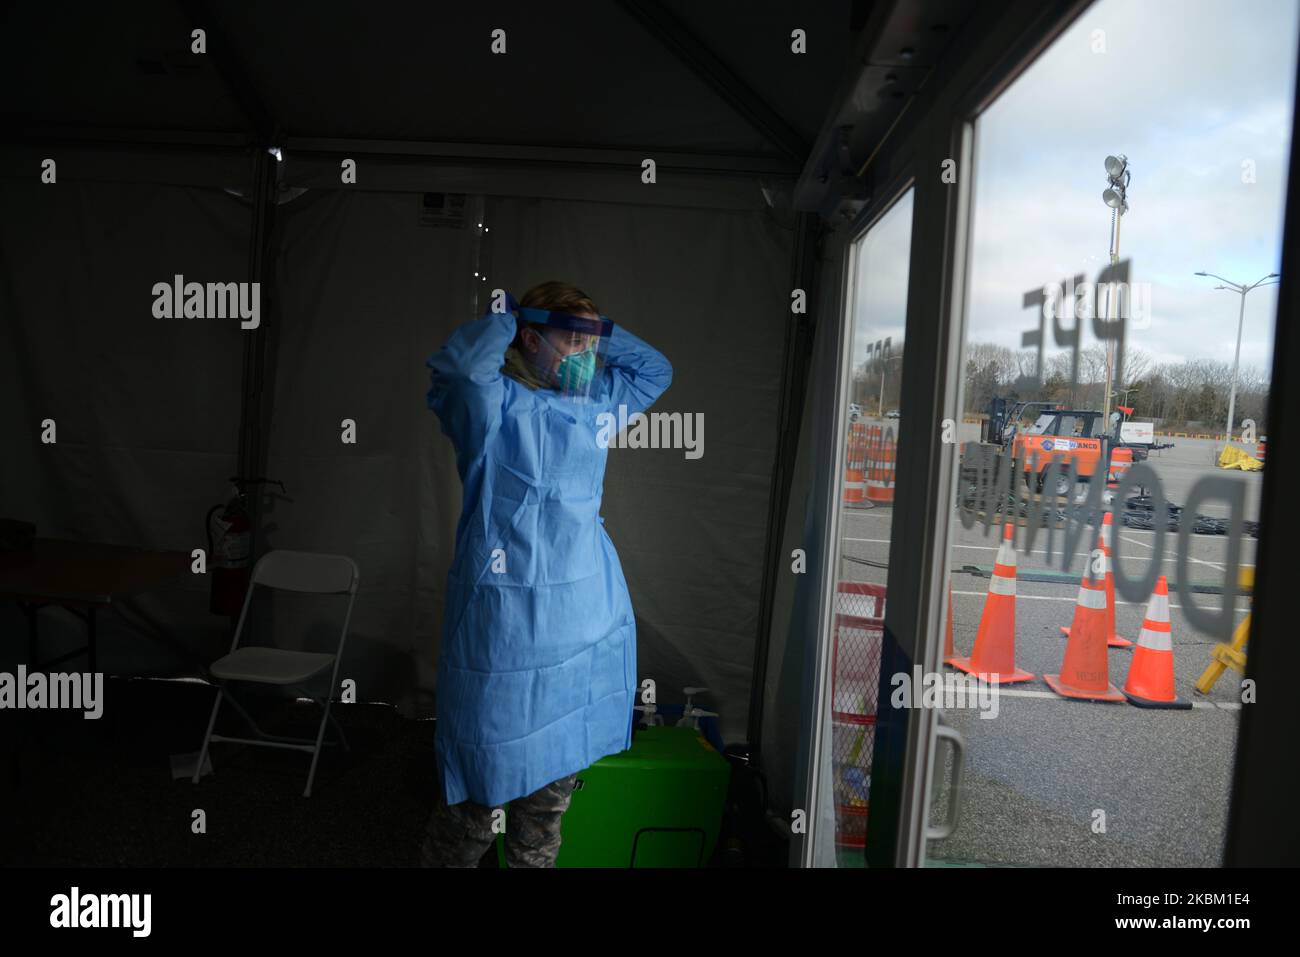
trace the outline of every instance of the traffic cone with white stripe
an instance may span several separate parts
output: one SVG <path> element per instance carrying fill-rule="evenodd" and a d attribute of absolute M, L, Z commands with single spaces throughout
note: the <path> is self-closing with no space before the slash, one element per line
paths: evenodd
<path fill-rule="evenodd" d="M 1107 642 L 1108 647 L 1125 648 L 1133 648 L 1134 642 L 1118 635 L 1116 629 L 1116 607 L 1113 571 L 1110 548 L 1111 513 L 1107 511 L 1104 515 L 1100 539 L 1100 546 L 1104 568 L 1104 582 L 1106 598 Z M 1062 626 L 1059 631 L 1068 638 L 1071 629 L 1067 626 Z"/>
<path fill-rule="evenodd" d="M 1109 682 L 1107 651 L 1107 628 L 1105 587 L 1102 572 L 1094 568 L 1094 559 L 1090 555 L 1079 590 L 1074 615 L 1060 673 L 1043 675 L 1046 682 L 1060 696 L 1086 700 L 1123 702 L 1125 696 Z"/>
<path fill-rule="evenodd" d="M 1174 672 L 1167 584 L 1163 575 L 1158 578 L 1147 608 L 1145 617 L 1123 691 L 1129 702 L 1140 707 L 1171 709 L 1192 709 L 1192 702 L 1176 698 L 1174 687 Z"/>
<path fill-rule="evenodd" d="M 972 653 L 969 657 L 954 657 L 947 663 L 988 683 L 998 684 L 1028 681 L 1034 678 L 1033 674 L 1017 668 L 1015 662 L 1016 555 L 1013 542 L 1014 522 L 1005 522 L 1004 535 L 995 560 L 995 565 Z"/>
<path fill-rule="evenodd" d="M 1116 604 L 1114 584 L 1113 563 L 1111 555 L 1112 545 L 1112 514 L 1109 510 L 1104 513 L 1101 529 L 1101 539 L 1105 555 L 1105 584 L 1107 600 L 1108 630 L 1107 647 L 1134 648 L 1134 642 L 1118 635 L 1116 627 Z"/>

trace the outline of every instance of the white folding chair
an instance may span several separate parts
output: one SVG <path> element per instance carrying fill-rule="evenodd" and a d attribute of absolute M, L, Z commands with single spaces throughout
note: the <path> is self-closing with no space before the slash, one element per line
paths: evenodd
<path fill-rule="evenodd" d="M 329 712 L 359 579 L 358 565 L 348 556 L 273 549 L 256 562 L 229 654 L 211 664 L 210 673 L 220 684 L 192 782 L 198 784 L 210 742 L 224 742 L 307 751 L 313 755 L 304 797 L 310 797 L 320 752 L 323 742 L 326 723 L 332 721 L 344 750 L 349 750 L 342 728 Z M 314 653 L 264 647 L 238 647 L 253 591 L 259 585 L 275 589 L 322 594 L 350 594 L 348 606 L 336 654 Z M 324 708 L 316 740 L 265 734 L 229 692 L 225 683 L 235 681 L 254 682 L 295 688 Z M 212 733 L 220 706 L 226 697 L 257 734 L 257 738 L 237 738 Z M 332 667 L 330 685 L 323 702 L 302 685 Z"/>

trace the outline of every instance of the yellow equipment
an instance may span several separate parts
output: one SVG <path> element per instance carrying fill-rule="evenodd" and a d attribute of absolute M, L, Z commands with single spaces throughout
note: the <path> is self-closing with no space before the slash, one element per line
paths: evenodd
<path fill-rule="evenodd" d="M 1258 471 L 1263 469 L 1263 463 L 1253 456 L 1234 445 L 1228 444 L 1222 449 L 1218 461 L 1218 467 L 1222 469 L 1238 469 L 1244 471 Z"/>
<path fill-rule="evenodd" d="M 1229 643 L 1218 643 L 1212 651 L 1212 660 L 1196 683 L 1196 690 L 1207 695 L 1228 667 L 1243 675 L 1246 661 L 1245 647 L 1249 633 L 1252 616 L 1248 613 L 1241 623 L 1237 626 Z M 1250 593 L 1253 589 L 1254 575 L 1254 566 L 1242 566 L 1239 573 L 1239 588 L 1245 593 Z"/>

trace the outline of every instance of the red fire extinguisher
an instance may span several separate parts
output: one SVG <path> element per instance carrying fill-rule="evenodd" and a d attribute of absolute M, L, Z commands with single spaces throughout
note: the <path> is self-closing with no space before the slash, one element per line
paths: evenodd
<path fill-rule="evenodd" d="M 215 614 L 238 617 L 241 612 L 251 577 L 254 550 L 252 520 L 247 507 L 246 487 L 250 485 L 278 484 L 282 493 L 286 491 L 283 482 L 266 478 L 231 477 L 233 496 L 227 503 L 214 506 L 207 514 L 205 522 L 208 545 L 208 561 L 211 578 L 210 611 Z"/>
<path fill-rule="evenodd" d="M 227 503 L 213 506 L 207 514 L 205 523 L 207 532 L 209 573 L 211 578 L 210 611 L 215 614 L 236 617 L 240 614 L 251 575 L 252 559 L 252 524 L 244 500 L 244 492 L 238 479 L 232 479 L 232 496 Z"/>

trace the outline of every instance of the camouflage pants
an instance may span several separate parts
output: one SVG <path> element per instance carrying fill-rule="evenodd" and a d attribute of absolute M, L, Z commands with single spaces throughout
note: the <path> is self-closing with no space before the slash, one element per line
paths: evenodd
<path fill-rule="evenodd" d="M 531 794 L 512 800 L 506 814 L 505 858 L 509 868 L 554 867 L 561 841 L 560 821 L 564 811 L 568 808 L 577 777 L 575 773 L 545 786 Z M 437 792 L 436 803 L 429 820 L 421 855 L 421 865 L 425 867 L 475 867 L 496 838 L 492 828 L 494 809 L 467 800 L 451 806 L 447 805 L 441 787 L 435 786 Z"/>

